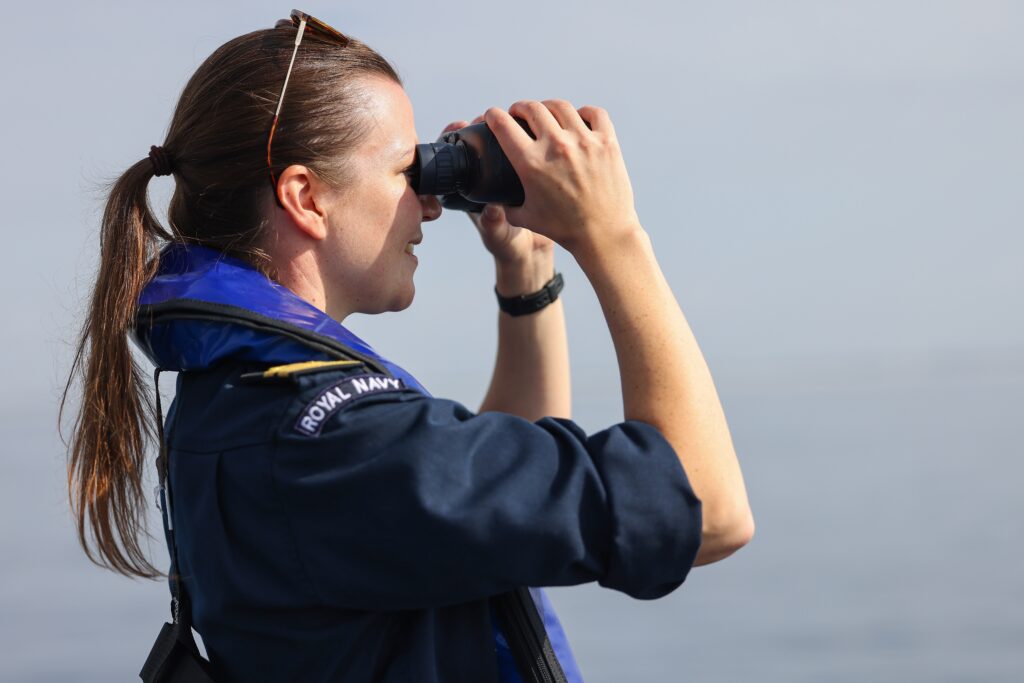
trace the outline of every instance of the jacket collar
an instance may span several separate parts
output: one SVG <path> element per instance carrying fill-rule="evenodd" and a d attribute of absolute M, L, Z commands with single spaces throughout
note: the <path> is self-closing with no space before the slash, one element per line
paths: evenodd
<path fill-rule="evenodd" d="M 225 359 L 271 364 L 280 364 L 312 360 L 358 359 L 373 370 L 401 378 L 411 387 L 427 393 L 408 372 L 382 357 L 369 345 L 327 314 L 264 275 L 245 262 L 206 247 L 173 243 L 162 249 L 158 273 L 145 287 L 140 297 L 134 337 L 140 347 L 158 368 L 179 371 L 206 369 Z"/>

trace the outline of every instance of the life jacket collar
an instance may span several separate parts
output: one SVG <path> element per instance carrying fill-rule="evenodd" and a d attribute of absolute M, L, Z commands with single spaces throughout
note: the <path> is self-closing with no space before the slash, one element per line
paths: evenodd
<path fill-rule="evenodd" d="M 402 378 L 408 386 L 426 392 L 417 380 L 402 368 L 382 357 L 369 345 L 333 318 L 243 261 L 207 247 L 172 242 L 162 250 L 157 274 L 144 288 L 140 298 L 134 333 L 135 341 L 154 364 L 163 370 L 184 371 L 205 369 L 227 359 L 270 364 L 282 364 L 313 360 L 359 360 L 375 371 Z"/>

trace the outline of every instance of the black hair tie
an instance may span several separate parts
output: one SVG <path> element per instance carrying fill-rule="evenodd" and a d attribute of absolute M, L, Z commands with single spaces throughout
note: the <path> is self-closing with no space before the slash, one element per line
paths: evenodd
<path fill-rule="evenodd" d="M 163 147 L 154 145 L 150 147 L 149 157 L 153 166 L 155 176 L 165 176 L 172 174 L 172 161 L 170 155 Z"/>

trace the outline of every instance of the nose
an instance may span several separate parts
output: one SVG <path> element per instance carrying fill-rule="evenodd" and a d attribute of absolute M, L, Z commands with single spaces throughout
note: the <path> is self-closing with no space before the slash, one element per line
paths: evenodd
<path fill-rule="evenodd" d="M 440 203 L 436 196 L 432 195 L 419 195 L 422 208 L 423 221 L 433 221 L 440 217 L 442 212 L 442 208 Z"/>

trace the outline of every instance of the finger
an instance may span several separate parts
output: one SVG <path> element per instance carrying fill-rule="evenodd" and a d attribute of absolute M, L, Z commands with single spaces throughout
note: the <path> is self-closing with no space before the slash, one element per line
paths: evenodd
<path fill-rule="evenodd" d="M 476 124 L 484 121 L 486 117 L 482 114 L 473 119 L 472 124 Z"/>
<path fill-rule="evenodd" d="M 465 121 L 455 121 L 447 125 L 442 132 L 442 136 L 443 135 L 449 132 L 463 128 L 470 124 Z"/>
<path fill-rule="evenodd" d="M 511 115 L 525 120 L 536 138 L 546 137 L 560 134 L 562 127 L 547 107 L 538 101 L 528 100 L 522 100 L 513 104 L 508 110 Z"/>
<path fill-rule="evenodd" d="M 525 165 L 527 151 L 534 142 L 513 117 L 509 113 L 498 107 L 491 107 L 484 114 L 487 125 L 494 135 L 502 149 L 514 167 Z"/>
<path fill-rule="evenodd" d="M 490 204 L 490 210 L 486 209 L 482 212 L 478 229 L 479 234 L 488 250 L 494 253 L 494 249 L 508 243 L 512 235 L 512 229 L 506 219 L 504 209 L 501 205 Z"/>
<path fill-rule="evenodd" d="M 568 101 L 556 99 L 543 100 L 542 104 L 547 107 L 562 128 L 569 131 L 582 132 L 589 132 L 584 121 L 580 116 L 572 105 Z"/>
<path fill-rule="evenodd" d="M 481 213 L 481 220 L 484 225 L 489 228 L 494 227 L 505 222 L 505 214 L 504 209 L 501 205 L 495 204 L 488 204 Z"/>
<path fill-rule="evenodd" d="M 522 225 L 522 218 L 521 214 L 523 209 L 520 205 L 520 207 L 505 207 L 505 213 L 506 219 L 510 225 Z"/>
<path fill-rule="evenodd" d="M 480 212 L 467 212 L 467 214 L 481 236 L 486 241 L 492 238 L 495 233 L 502 225 L 504 221 L 504 212 L 499 205 L 489 204 Z"/>
<path fill-rule="evenodd" d="M 615 136 L 615 131 L 611 119 L 606 110 L 600 107 L 588 105 L 583 107 L 579 108 L 578 113 L 582 120 L 586 122 L 593 131 Z"/>

